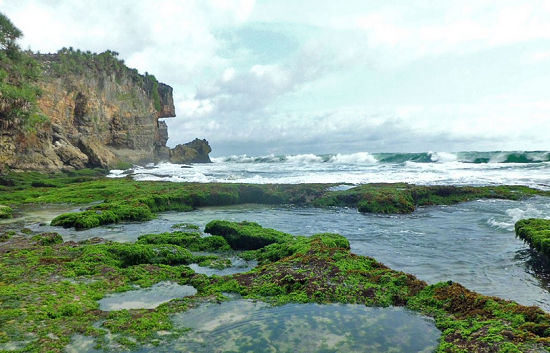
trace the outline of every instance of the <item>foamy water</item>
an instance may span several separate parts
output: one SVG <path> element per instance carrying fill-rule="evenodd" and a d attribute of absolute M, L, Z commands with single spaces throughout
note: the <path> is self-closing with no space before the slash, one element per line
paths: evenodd
<path fill-rule="evenodd" d="M 184 182 L 214 182 L 268 184 L 327 183 L 346 183 L 359 184 L 385 182 L 405 182 L 423 185 L 522 185 L 550 191 L 550 158 L 548 152 L 471 152 L 453 153 L 437 152 L 400 154 L 396 153 L 385 153 L 373 154 L 365 152 L 350 154 L 319 155 L 309 154 L 289 156 L 277 156 L 273 155 L 254 157 L 244 155 L 214 158 L 212 164 L 195 164 L 191 166 L 165 163 L 143 167 L 137 166 L 128 171 L 112 170 L 109 177 L 121 177 L 130 174 L 137 180 Z"/>

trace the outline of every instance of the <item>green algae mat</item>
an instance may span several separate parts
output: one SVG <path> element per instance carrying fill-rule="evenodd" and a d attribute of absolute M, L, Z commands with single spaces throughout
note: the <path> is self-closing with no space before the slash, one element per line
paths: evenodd
<path fill-rule="evenodd" d="M 229 293 L 237 293 L 241 298 L 258 300 L 273 305 L 296 303 L 328 304 L 332 303 L 359 304 L 371 307 L 403 307 L 434 318 L 436 327 L 442 332 L 437 352 L 532 352 L 550 350 L 550 315 L 535 307 L 529 307 L 472 292 L 457 283 L 445 282 L 430 286 L 409 274 L 392 270 L 372 258 L 350 253 L 348 240 L 340 235 L 327 233 L 306 237 L 282 233 L 280 238 L 274 236 L 276 231 L 251 222 L 235 223 L 212 221 L 209 227 L 218 241 L 206 243 L 192 231 L 184 242 L 181 230 L 174 233 L 174 240 L 169 234 L 144 236 L 137 244 L 123 244 L 95 239 L 79 243 L 62 241 L 56 233 L 32 234 L 11 231 L 0 244 L 0 301 L 2 309 L 0 315 L 0 349 L 25 352 L 62 352 L 75 335 L 90 337 L 96 349 L 113 349 L 105 343 L 108 335 L 117 334 L 117 347 L 124 350 L 136 350 L 144 346 L 162 345 L 185 334 L 188 330 L 176 327 L 172 319 L 176 313 L 185 312 L 206 302 L 225 302 L 233 300 Z M 195 258 L 187 248 L 209 250 L 212 254 L 229 248 L 225 239 L 248 238 L 253 233 L 268 245 L 240 253 L 243 258 L 258 260 L 259 265 L 251 271 L 222 277 L 197 274 L 186 264 L 214 259 L 215 255 Z M 111 311 L 100 310 L 99 301 L 108 295 L 152 286 L 164 281 L 195 287 L 196 293 L 192 296 L 174 299 L 153 309 L 126 309 Z"/>
<path fill-rule="evenodd" d="M 309 205 L 315 207 L 353 207 L 364 213 L 410 213 L 420 206 L 450 204 L 484 198 L 495 198 L 515 200 L 534 195 L 550 195 L 550 193 L 521 186 L 458 187 L 454 186 L 418 186 L 404 183 L 390 184 L 366 184 L 339 191 L 333 190 L 331 184 L 280 184 L 254 185 L 250 184 L 138 182 L 128 178 L 112 179 L 104 178 L 104 170 L 83 170 L 66 174 L 45 175 L 38 173 L 13 173 L 0 177 L 0 206 L 0 217 L 12 217 L 13 208 L 22 204 L 37 204 L 68 203 L 88 206 L 82 212 L 61 214 L 52 221 L 52 225 L 82 229 L 125 221 L 145 221 L 153 219 L 159 211 L 190 211 L 198 207 L 217 206 L 251 203 L 262 204 L 292 204 Z"/>
<path fill-rule="evenodd" d="M 204 230 L 211 235 L 205 237 L 193 225 L 186 225 L 174 232 L 141 236 L 135 244 L 124 244 L 96 238 L 81 242 L 66 242 L 56 233 L 34 233 L 18 223 L 0 228 L 0 351 L 39 352 L 63 352 L 74 337 L 83 337 L 92 343 L 92 349 L 130 351 L 167 344 L 189 333 L 190 328 L 176 324 L 176 316 L 208 303 L 231 303 L 235 296 L 276 306 L 291 304 L 352 304 L 370 307 L 402 307 L 432 318 L 441 334 L 436 352 L 533 352 L 550 351 L 550 315 L 536 307 L 525 307 L 513 302 L 472 292 L 458 283 L 446 282 L 430 285 L 409 274 L 392 270 L 372 258 L 351 253 L 347 239 L 337 234 L 325 233 L 307 237 L 280 232 L 252 222 L 237 223 L 213 220 Z M 342 206 L 355 207 L 361 212 L 398 213 L 412 212 L 418 206 L 453 203 L 482 198 L 519 199 L 544 192 L 522 187 L 427 187 L 404 184 L 383 184 L 365 185 L 342 191 L 331 191 L 330 185 L 316 184 L 292 185 L 190 184 L 139 182 L 128 179 L 104 179 L 100 171 L 88 171 L 68 175 L 46 176 L 30 173 L 0 177 L 0 204 L 10 208 L 8 215 L 17 217 L 18 205 L 34 203 L 72 203 L 86 206 L 82 212 L 62 214 L 52 222 L 65 227 L 92 228 L 98 225 L 130 220 L 141 221 L 155 217 L 157 212 L 169 210 L 185 211 L 204 206 L 246 203 L 275 204 L 303 204 L 318 207 Z M 99 301 L 114 294 L 152 287 L 164 282 L 193 287 L 197 292 L 147 309 L 102 310 Z M 251 271 L 227 276 L 208 276 L 194 272 L 188 265 L 196 263 L 219 268 L 229 266 L 226 254 L 236 252 L 244 259 L 258 261 L 258 266 Z"/>
<path fill-rule="evenodd" d="M 518 237 L 535 249 L 543 254 L 548 258 L 550 258 L 550 219 L 532 219 L 519 220 L 515 225 L 516 236 Z"/>

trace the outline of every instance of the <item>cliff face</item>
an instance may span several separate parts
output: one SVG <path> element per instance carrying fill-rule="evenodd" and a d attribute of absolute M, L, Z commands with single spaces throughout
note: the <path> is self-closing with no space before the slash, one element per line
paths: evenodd
<path fill-rule="evenodd" d="M 171 87 L 159 82 L 151 75 L 139 75 L 136 70 L 129 69 L 111 53 L 95 55 L 70 52 L 35 56 L 42 66 L 43 74 L 38 84 L 43 92 L 38 101 L 39 110 L 50 120 L 32 131 L 18 127 L 16 121 L 5 122 L 0 132 L 0 163 L 16 170 L 36 170 L 48 172 L 65 171 L 87 167 L 113 168 L 120 162 L 144 163 L 156 161 L 159 155 L 167 155 L 166 142 L 168 138 L 166 124 L 158 119 L 176 116 Z"/>

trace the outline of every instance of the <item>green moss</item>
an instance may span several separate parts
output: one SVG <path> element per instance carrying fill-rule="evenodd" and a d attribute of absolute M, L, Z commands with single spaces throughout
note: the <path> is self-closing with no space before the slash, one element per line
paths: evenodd
<path fill-rule="evenodd" d="M 219 220 L 215 220 L 208 223 L 205 227 L 204 232 L 223 237 L 231 247 L 232 249 L 239 250 L 255 250 L 274 243 L 281 243 L 286 242 L 292 239 L 292 235 L 271 229 L 265 228 L 254 222 L 250 222 L 244 221 L 239 223 Z"/>
<path fill-rule="evenodd" d="M 13 213 L 13 209 L 7 206 L 0 205 L 0 219 L 7 218 L 11 218 Z"/>
<path fill-rule="evenodd" d="M 56 217 L 51 222 L 51 226 L 62 226 L 65 228 L 74 227 L 77 229 L 83 229 L 97 227 L 101 225 L 115 223 L 119 221 L 119 217 L 115 213 L 111 211 L 99 211 L 101 210 L 93 211 L 90 210 L 78 213 L 66 213 Z"/>
<path fill-rule="evenodd" d="M 0 342 L 16 341 L 31 333 L 38 338 L 24 347 L 24 351 L 61 352 L 73 334 L 78 333 L 97 337 L 100 343 L 107 330 L 120 335 L 117 344 L 130 349 L 138 349 L 142 344 L 158 342 L 157 331 L 167 331 L 171 340 L 184 333 L 173 329 L 170 314 L 185 310 L 203 301 L 227 300 L 223 293 L 230 292 L 276 304 L 292 302 L 305 303 L 360 303 L 372 306 L 406 306 L 410 309 L 433 317 L 442 334 L 437 352 L 470 352 L 474 351 L 525 352 L 550 348 L 550 315 L 535 307 L 525 307 L 512 302 L 471 292 L 458 283 L 444 282 L 429 286 L 412 275 L 390 269 L 372 258 L 351 254 L 348 239 L 336 234 L 319 234 L 309 237 L 284 235 L 280 241 L 246 253 L 248 257 L 262 260 L 262 264 L 250 272 L 221 277 L 196 274 L 183 264 L 200 260 L 203 265 L 224 266 L 228 263 L 213 256 L 194 257 L 182 247 L 164 242 L 181 238 L 181 245 L 194 244 L 201 237 L 195 232 L 176 232 L 144 236 L 136 245 L 107 242 L 68 243 L 50 246 L 37 240 L 47 238 L 22 239 L 16 248 L 0 244 L 0 271 L 4 285 L 0 286 Z M 106 312 L 99 311 L 97 301 L 109 293 L 130 290 L 135 285 L 146 287 L 164 280 L 193 285 L 199 291 L 195 297 L 173 300 L 154 309 L 125 310 Z M 265 229 L 256 224 L 233 224 L 262 233 Z M 99 329 L 92 325 L 101 320 L 102 325 Z M 61 339 L 51 339 L 53 334 Z"/>
<path fill-rule="evenodd" d="M 201 237 L 200 233 L 196 232 L 186 232 L 176 231 L 176 232 L 156 234 L 149 234 L 138 236 L 137 244 L 171 244 L 180 246 L 192 251 L 229 251 L 231 248 L 225 239 L 220 236 Z"/>
<path fill-rule="evenodd" d="M 42 233 L 38 235 L 33 236 L 31 239 L 35 241 L 39 244 L 44 246 L 48 245 L 52 245 L 59 244 L 63 243 L 63 239 L 62 236 L 55 232 L 51 232 L 49 233 Z"/>
<path fill-rule="evenodd" d="M 419 206 L 453 204 L 477 199 L 490 198 L 516 200 L 536 194 L 548 195 L 550 193 L 536 190 L 521 186 L 497 186 L 475 187 L 437 186 L 420 186 L 402 183 L 394 184 L 369 184 L 358 186 L 349 190 L 327 193 L 313 202 L 316 206 L 336 206 L 357 207 L 360 212 L 369 213 L 411 213 Z"/>
<path fill-rule="evenodd" d="M 550 258 L 550 220 L 546 219 L 526 219 L 516 222 L 515 227 L 516 236 L 518 237 L 535 249 Z"/>
<path fill-rule="evenodd" d="M 357 205 L 358 211 L 365 213 L 389 213 L 393 214 L 400 213 L 412 213 L 415 209 L 415 205 L 411 194 L 399 188 L 394 189 L 388 188 L 381 189 L 376 192 L 367 193 L 363 194 Z"/>
<path fill-rule="evenodd" d="M 4 233 L 0 233 L 0 242 L 4 242 L 10 239 L 13 235 L 13 234 L 6 232 L 2 232 Z"/>
<path fill-rule="evenodd" d="M 79 249 L 84 257 L 84 263 L 95 263 L 102 264 L 114 267 L 125 267 L 143 264 L 164 264 L 169 265 L 190 264 L 193 258 L 192 254 L 187 250 L 178 246 L 169 244 L 125 244 L 113 243 L 111 244 L 87 245 Z"/>
<path fill-rule="evenodd" d="M 17 248 L 4 247 L 0 246 L 0 270 L 2 274 L 2 284 L 0 288 L 0 342 L 11 342 L 21 340 L 31 334 L 36 338 L 24 347 L 22 351 L 43 352 L 62 352 L 73 334 L 77 333 L 96 337 L 105 335 L 105 330 L 95 328 L 93 324 L 101 319 L 110 321 L 109 313 L 99 311 L 97 301 L 108 293 L 133 289 L 132 284 L 146 287 L 164 280 L 180 281 L 194 273 L 187 266 L 172 266 L 154 263 L 177 263 L 190 260 L 191 256 L 187 251 L 169 246 L 150 246 L 127 244 L 68 245 L 46 246 L 29 239 L 22 239 Z M 159 314 L 151 313 L 155 318 L 146 323 L 137 317 L 125 332 L 135 332 L 138 337 L 145 336 L 146 331 L 154 320 L 157 327 L 162 327 Z M 124 345 L 139 342 L 130 336 Z M 163 312 L 165 320 L 169 313 Z M 146 262 L 138 265 L 131 265 L 139 262 Z"/>
<path fill-rule="evenodd" d="M 341 235 L 329 233 L 320 233 L 310 237 L 300 236 L 295 236 L 291 239 L 286 239 L 286 241 L 271 244 L 256 250 L 248 251 L 240 255 L 245 259 L 250 260 L 258 260 L 260 264 L 265 264 L 275 262 L 292 255 L 301 254 L 305 254 L 312 250 L 312 244 L 320 244 L 325 247 L 330 248 L 335 248 L 350 249 L 349 241 Z"/>
<path fill-rule="evenodd" d="M 480 198 L 501 198 L 516 199 L 536 194 L 550 194 L 550 193 L 522 187 L 465 187 L 417 186 L 406 184 L 372 184 L 359 186 L 345 191 L 327 191 L 330 185 L 316 184 L 282 185 L 209 184 L 189 183 L 137 182 L 129 178 L 113 179 L 97 179 L 106 171 L 91 170 L 77 174 L 65 174 L 45 175 L 38 173 L 12 173 L 0 180 L 0 203 L 12 205 L 32 203 L 63 203 L 86 204 L 93 202 L 102 201 L 102 203 L 91 207 L 86 211 L 102 211 L 95 214 L 89 212 L 80 216 L 64 216 L 60 219 L 56 219 L 55 224 L 69 227 L 76 226 L 83 228 L 124 221 L 143 221 L 153 219 L 156 213 L 167 211 L 190 211 L 198 207 L 227 205 L 247 203 L 312 205 L 321 207 L 332 206 L 358 207 L 361 212 L 400 213 L 412 212 L 417 206 L 436 204 L 448 204 Z"/>
<path fill-rule="evenodd" d="M 118 162 L 115 168 L 113 169 L 125 170 L 129 169 L 133 167 L 133 164 L 128 162 Z"/>

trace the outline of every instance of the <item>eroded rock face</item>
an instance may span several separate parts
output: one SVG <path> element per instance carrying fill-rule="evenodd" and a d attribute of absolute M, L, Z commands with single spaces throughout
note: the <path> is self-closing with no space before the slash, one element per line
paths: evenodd
<path fill-rule="evenodd" d="M 169 151 L 169 162 L 177 164 L 202 163 L 211 163 L 209 156 L 210 151 L 211 153 L 211 148 L 206 140 L 195 139 L 191 142 L 184 144 L 177 145 L 177 146 Z"/>
<path fill-rule="evenodd" d="M 45 172 L 67 171 L 89 167 L 113 168 L 120 162 L 145 163 L 157 161 L 159 152 L 166 154 L 166 142 L 168 138 L 166 124 L 158 119 L 176 116 L 171 87 L 157 81 L 151 76 L 143 76 L 123 65 L 111 70 L 83 65 L 79 72 L 65 72 L 61 74 L 52 68 L 59 59 L 58 54 L 37 55 L 43 67 L 44 75 L 39 84 L 43 93 L 38 103 L 41 113 L 48 117 L 51 122 L 41 125 L 39 131 L 27 131 L 13 123 L 0 128 L 0 164 L 14 170 L 35 170 Z"/>

